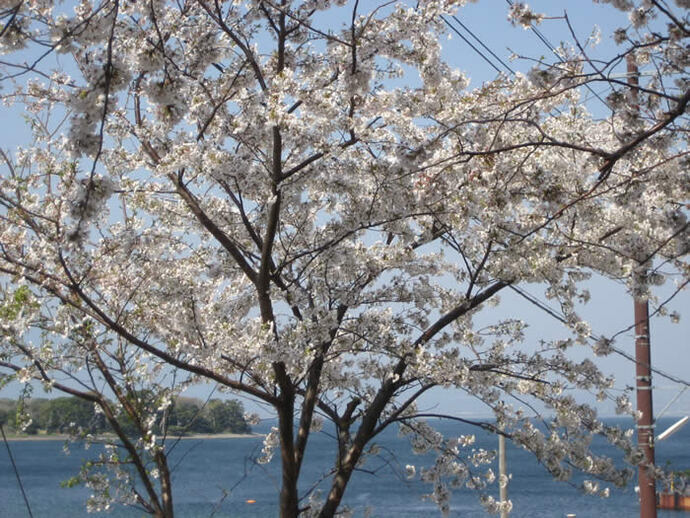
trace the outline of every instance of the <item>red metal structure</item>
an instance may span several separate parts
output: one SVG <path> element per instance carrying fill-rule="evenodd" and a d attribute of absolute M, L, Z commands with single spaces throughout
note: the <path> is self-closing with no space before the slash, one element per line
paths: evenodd
<path fill-rule="evenodd" d="M 654 443 L 654 426 L 652 400 L 651 365 L 648 305 L 647 301 L 635 300 L 635 333 L 637 408 L 640 413 L 637 423 L 637 434 L 638 446 L 644 451 L 645 461 L 639 467 L 639 474 L 640 518 L 657 518 L 655 478 L 649 473 L 655 464 Z"/>

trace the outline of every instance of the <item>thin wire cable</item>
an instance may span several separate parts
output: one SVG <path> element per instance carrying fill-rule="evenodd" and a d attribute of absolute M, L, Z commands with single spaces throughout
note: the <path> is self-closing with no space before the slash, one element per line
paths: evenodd
<path fill-rule="evenodd" d="M 681 391 L 678 392 L 667 404 L 657 415 L 656 418 L 657 419 L 661 418 L 663 415 L 673 403 L 678 400 L 683 393 L 689 388 L 688 386 L 684 386 Z"/>
<path fill-rule="evenodd" d="M 511 285 L 511 287 L 514 291 L 546 312 L 556 319 L 563 323 L 567 323 L 565 319 L 545 304 L 523 291 Z M 503 73 L 500 69 L 463 35 L 443 16 L 441 16 L 446 25 L 454 32 L 493 68 L 498 72 Z M 451 17 L 466 31 L 503 66 L 513 74 L 515 74 L 514 70 L 505 63 L 468 28 L 454 15 Z M 540 40 L 558 59 L 562 63 L 564 62 L 562 58 L 544 35 L 531 23 L 530 28 Z M 690 382 L 681 379 L 652 367 L 652 371 L 659 375 L 676 383 L 683 384 L 686 388 L 690 386 Z M 592 88 L 588 83 L 583 86 L 585 86 L 590 93 L 608 108 L 608 103 L 596 92 Z M 637 360 L 627 353 L 616 347 L 612 347 L 613 351 L 631 361 L 637 364 Z M 513 5 L 512 0 L 505 0 L 509 5 Z M 594 336 L 589 337 L 595 340 L 601 339 Z"/>
<path fill-rule="evenodd" d="M 550 307 L 536 297 L 517 287 L 511 285 L 510 288 L 519 295 L 547 313 L 548 314 L 562 323 L 568 324 L 567 320 L 555 310 Z M 650 366 L 651 370 L 658 375 L 683 386 L 690 386 L 690 382 L 656 368 Z M 612 345 L 611 349 L 616 353 L 624 357 L 630 361 L 636 364 L 638 363 L 634 357 L 622 350 Z M 594 335 L 590 335 L 589 338 L 595 341 L 598 341 L 605 337 L 598 337 Z"/>
<path fill-rule="evenodd" d="M 8 453 L 9 458 L 15 474 L 30 518 L 33 518 L 33 516 L 26 493 L 24 488 L 14 459 L 7 439 L 2 425 L 0 423 L 0 431 Z"/>
<path fill-rule="evenodd" d="M 441 15 L 441 19 L 446 23 L 446 25 L 462 39 L 479 55 L 492 67 L 500 74 L 504 72 L 500 69 L 488 58 L 474 45 L 463 35 L 449 22 L 445 16 Z"/>
<path fill-rule="evenodd" d="M 564 63 L 563 59 L 558 53 L 553 46 L 548 40 L 534 25 L 535 24 L 530 24 L 530 28 L 532 31 L 542 42 L 558 59 L 560 63 Z M 602 103 L 608 108 L 611 109 L 608 103 L 598 94 L 592 89 L 590 85 L 586 83 L 584 86 Z M 512 8 L 513 4 L 512 0 L 505 0 Z"/>
<path fill-rule="evenodd" d="M 452 15 L 452 17 L 458 25 L 464 29 L 468 33 L 487 51 L 512 74 L 515 75 L 515 71 L 508 65 L 497 55 L 487 46 L 483 42 L 483 41 L 474 34 L 467 26 L 462 23 L 456 15 Z"/>

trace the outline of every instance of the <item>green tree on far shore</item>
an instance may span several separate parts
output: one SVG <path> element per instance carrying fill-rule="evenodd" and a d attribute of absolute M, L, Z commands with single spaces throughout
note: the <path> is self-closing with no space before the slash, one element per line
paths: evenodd
<path fill-rule="evenodd" d="M 244 409 L 241 401 L 212 399 L 206 402 L 196 398 L 178 397 L 172 404 L 167 412 L 161 412 L 157 427 L 160 434 L 164 424 L 169 434 L 182 435 L 190 433 L 250 433 L 251 429 L 244 417 Z M 31 419 L 31 423 L 22 432 L 31 435 L 42 433 L 50 434 L 69 433 L 76 430 L 80 430 L 86 433 L 102 433 L 108 430 L 104 416 L 96 411 L 92 403 L 76 397 L 61 397 L 53 399 L 38 398 L 25 401 L 25 411 Z M 18 401 L 2 398 L 0 402 L 0 424 L 7 427 L 9 431 L 17 433 L 16 417 L 18 410 Z M 124 413 L 119 417 L 124 430 L 134 433 L 134 427 Z"/>

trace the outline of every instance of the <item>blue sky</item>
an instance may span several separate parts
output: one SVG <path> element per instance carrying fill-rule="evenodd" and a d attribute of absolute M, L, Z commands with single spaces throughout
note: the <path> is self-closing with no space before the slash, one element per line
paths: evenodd
<path fill-rule="evenodd" d="M 531 31 L 512 26 L 506 21 L 507 3 L 503 0 L 485 0 L 467 6 L 460 11 L 458 18 L 504 61 L 517 70 L 527 71 L 531 65 L 527 60 L 508 61 L 512 53 L 550 60 L 555 59 L 548 47 Z M 583 42 L 591 33 L 595 22 L 602 30 L 602 42 L 592 55 L 609 55 L 617 52 L 610 35 L 614 28 L 628 25 L 625 17 L 608 5 L 592 4 L 584 0 L 542 0 L 529 2 L 536 10 L 557 17 L 567 11 L 574 31 Z M 690 314 L 675 325 L 666 318 L 654 318 L 651 323 L 652 341 L 652 359 L 655 368 L 678 378 L 690 379 Z M 610 335 L 631 325 L 633 317 L 633 302 L 620 284 L 600 278 L 589 282 L 593 300 L 581 312 L 591 321 L 594 334 Z M 505 295 L 497 311 L 504 316 L 523 319 L 530 323 L 527 343 L 566 335 L 560 324 L 516 295 Z M 455 34 L 443 42 L 446 58 L 454 66 L 464 71 L 471 79 L 471 88 L 495 77 L 497 72 L 481 57 Z M 467 395 L 458 392 L 437 390 L 427 395 L 419 406 L 443 412 L 470 414 L 482 413 L 482 406 Z M 22 113 L 16 109 L 3 108 L 4 112 L 0 135 L 3 149 L 10 150 L 17 145 L 28 143 L 29 132 L 19 122 Z M 604 370 L 616 375 L 618 388 L 634 385 L 634 364 L 619 355 L 597 360 Z M 659 412 L 683 387 L 655 373 L 654 378 L 655 411 Z M 551 44 L 556 45 L 572 37 L 563 19 L 547 19 L 538 28 Z M 668 409 L 667 415 L 690 415 L 690 389 Z M 679 295 L 668 307 L 681 313 L 690 308 L 690 295 L 686 292 Z M 618 337 L 616 345 L 628 353 L 634 352 L 634 334 L 630 331 Z M 597 116 L 606 116 L 606 108 L 595 98 L 587 104 Z M 15 397 L 19 387 L 12 385 L 0 390 L 0 397 Z M 656 289 L 655 294 L 664 300 L 672 291 L 671 285 Z M 190 390 L 189 395 L 205 396 L 210 389 L 204 386 Z M 542 288 L 528 285 L 527 290 L 534 295 L 541 296 Z M 583 358 L 591 354 L 582 346 L 575 354 Z M 366 0 L 360 4 L 364 9 L 374 4 L 373 0 Z M 611 407 L 603 406 L 602 413 L 611 413 Z M 253 410 L 254 405 L 247 401 L 246 406 Z M 604 88 L 596 93 L 607 95 Z"/>
<path fill-rule="evenodd" d="M 507 2 L 503 0 L 486 0 L 468 4 L 456 16 L 479 39 L 514 70 L 527 72 L 533 64 L 528 60 L 510 60 L 513 54 L 552 61 L 556 58 L 547 46 L 533 31 L 513 26 L 507 20 Z M 596 23 L 602 31 L 601 43 L 589 52 L 592 57 L 616 55 L 617 49 L 611 37 L 612 30 L 629 25 L 626 16 L 607 4 L 594 4 L 584 0 L 542 0 L 528 2 L 533 9 L 555 19 L 546 19 L 537 29 L 553 47 L 571 39 L 570 30 L 562 17 L 566 12 L 573 30 L 583 44 L 591 34 Z M 594 334 L 610 336 L 630 326 L 633 321 L 633 302 L 619 283 L 597 277 L 588 283 L 593 299 L 581 309 L 582 315 L 591 322 Z M 651 320 L 652 361 L 655 368 L 674 377 L 690 380 L 690 314 L 675 325 L 668 318 L 656 317 Z M 526 342 L 527 349 L 539 340 L 568 336 L 562 326 L 555 320 L 517 295 L 509 293 L 504 295 L 496 314 L 523 319 L 530 324 Z M 449 30 L 448 37 L 443 43 L 445 57 L 449 63 L 463 71 L 471 80 L 470 89 L 496 77 L 497 71 L 458 36 Z M 485 413 L 485 407 L 469 395 L 458 391 L 437 389 L 425 396 L 418 406 L 437 411 L 474 415 Z M 635 385 L 634 363 L 619 355 L 615 354 L 596 361 L 605 372 L 615 375 L 618 389 Z M 657 413 L 684 387 L 658 374 L 654 374 L 654 405 Z M 690 415 L 690 389 L 670 406 L 665 415 Z M 617 338 L 616 345 L 626 353 L 634 354 L 634 332 L 628 331 Z M 685 290 L 667 308 L 681 313 L 690 308 L 690 294 Z M 605 117 L 609 110 L 589 92 L 588 108 L 599 117 Z M 667 285 L 656 289 L 654 294 L 664 301 L 674 290 L 670 280 Z M 459 27 L 460 32 L 501 68 L 500 64 L 467 33 Z M 584 346 L 572 353 L 582 359 L 593 356 Z M 543 299 L 541 286 L 528 286 L 527 291 Z M 612 404 L 599 405 L 601 413 L 611 415 L 614 408 Z M 595 92 L 605 98 L 607 88 L 601 87 Z M 377 3 L 370 0 L 360 3 L 364 8 Z M 198 395 L 204 394 L 205 389 L 198 389 Z"/>
<path fill-rule="evenodd" d="M 547 45 L 532 31 L 512 26 L 507 20 L 507 3 L 503 0 L 492 0 L 470 4 L 458 13 L 459 20 L 499 57 L 515 70 L 526 72 L 531 66 L 530 61 L 520 59 L 508 61 L 513 54 L 552 61 L 556 58 Z M 629 26 L 625 15 L 606 4 L 596 4 L 581 0 L 538 0 L 528 2 L 535 10 L 553 18 L 562 17 L 566 12 L 574 32 L 581 42 L 585 42 L 597 23 L 602 33 L 600 45 L 590 51 L 590 57 L 615 55 L 618 51 L 611 37 L 613 29 Z M 603 278 L 595 278 L 588 284 L 593 298 L 580 312 L 591 323 L 594 334 L 609 336 L 633 324 L 633 302 L 621 285 Z M 654 317 L 651 322 L 652 361 L 654 368 L 681 379 L 690 380 L 690 315 L 673 325 L 668 318 Z M 563 335 L 562 327 L 551 317 L 525 303 L 519 296 L 510 295 L 504 298 L 500 308 L 506 315 L 521 318 L 530 323 L 527 341 Z M 472 79 L 471 88 L 495 77 L 497 72 L 459 37 L 453 34 L 443 45 L 450 62 L 465 72 Z M 603 370 L 615 375 L 618 387 L 634 386 L 634 364 L 621 356 L 615 354 L 607 358 L 596 360 Z M 537 29 L 553 47 L 572 40 L 569 27 L 563 18 L 544 20 Z M 683 386 L 673 382 L 658 374 L 654 374 L 654 405 L 657 413 L 682 390 Z M 445 405 L 480 410 L 469 396 L 455 396 L 451 394 L 433 394 Z M 690 389 L 669 407 L 666 415 L 690 415 Z M 690 295 L 686 290 L 675 298 L 668 308 L 682 314 L 690 308 Z M 634 332 L 628 331 L 617 338 L 616 345 L 625 352 L 634 354 Z M 588 109 L 598 117 L 606 116 L 608 109 L 589 92 Z M 656 289 L 654 293 L 662 300 L 670 296 L 674 290 L 670 280 L 667 285 Z M 530 286 L 527 290 L 534 295 L 541 295 L 542 290 L 537 286 Z M 608 94 L 605 87 L 594 90 L 604 98 Z M 602 413 L 612 413 L 612 406 L 604 405 L 601 409 Z M 460 30 L 470 41 L 476 44 L 470 35 Z M 492 59 L 500 69 L 501 64 Z M 583 349 L 579 354 L 587 355 Z"/>

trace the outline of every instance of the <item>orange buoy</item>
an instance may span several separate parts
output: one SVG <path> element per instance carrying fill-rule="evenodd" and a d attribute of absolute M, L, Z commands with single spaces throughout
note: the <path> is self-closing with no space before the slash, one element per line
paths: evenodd
<path fill-rule="evenodd" d="M 247 500 L 246 501 L 247 504 L 252 504 L 256 503 L 256 500 L 252 499 L 249 499 Z"/>

